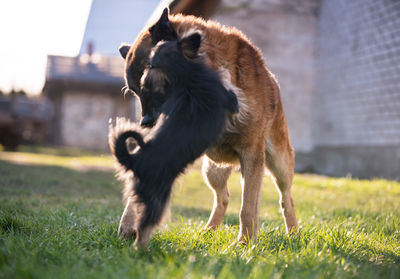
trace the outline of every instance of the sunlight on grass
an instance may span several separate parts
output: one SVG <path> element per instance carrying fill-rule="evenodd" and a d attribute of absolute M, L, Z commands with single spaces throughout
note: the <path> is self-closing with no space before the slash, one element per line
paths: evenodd
<path fill-rule="evenodd" d="M 109 169 L 113 168 L 113 162 L 110 155 L 98 154 L 96 155 L 90 152 L 84 152 L 78 149 L 66 149 L 46 148 L 42 147 L 34 148 L 22 147 L 21 149 L 25 151 L 31 151 L 31 152 L 0 152 L 0 160 L 2 160 L 20 164 L 27 164 L 40 165 L 66 167 L 75 169 L 100 168 Z M 32 151 L 40 153 L 31 153 Z"/>
<path fill-rule="evenodd" d="M 292 235 L 286 234 L 279 207 L 277 191 L 269 178 L 265 176 L 260 210 L 260 224 L 258 242 L 243 246 L 235 242 L 239 229 L 239 212 L 241 201 L 240 173 L 234 172 L 229 181 L 230 203 L 222 226 L 214 232 L 203 230 L 209 216 L 213 201 L 212 194 L 203 181 L 198 162 L 174 183 L 171 219 L 156 232 L 147 250 L 137 251 L 132 248 L 132 242 L 119 239 L 117 233 L 119 219 L 123 209 L 121 198 L 122 184 L 115 179 L 111 157 L 81 150 L 40 147 L 23 147 L 20 152 L 0 152 L 0 278 L 242 278 L 400 278 L 400 183 L 381 179 L 363 180 L 297 174 L 294 179 L 293 192 L 297 214 L 300 221 L 300 232 Z"/>

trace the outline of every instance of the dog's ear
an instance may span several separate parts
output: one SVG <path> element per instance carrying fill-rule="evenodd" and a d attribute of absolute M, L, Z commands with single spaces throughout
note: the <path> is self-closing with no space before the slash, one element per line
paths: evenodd
<path fill-rule="evenodd" d="M 165 8 L 161 16 L 157 22 L 152 26 L 149 29 L 152 39 L 152 41 L 154 45 L 158 43 L 159 41 L 164 40 L 172 41 L 177 39 L 177 35 L 168 17 L 169 12 L 168 8 Z"/>
<path fill-rule="evenodd" d="M 201 43 L 202 39 L 202 35 L 198 32 L 196 32 L 184 37 L 178 41 L 178 45 L 181 47 L 182 51 L 183 54 L 186 59 L 193 59 L 197 57 L 198 53 Z"/>
<path fill-rule="evenodd" d="M 129 50 L 131 46 L 127 44 L 123 43 L 119 48 L 119 51 L 122 57 L 125 59 Z"/>

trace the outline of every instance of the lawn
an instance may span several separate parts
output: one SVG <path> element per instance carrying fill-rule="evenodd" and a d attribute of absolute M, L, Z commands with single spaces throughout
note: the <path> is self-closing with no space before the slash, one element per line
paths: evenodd
<path fill-rule="evenodd" d="M 70 149 L 24 147 L 21 152 L 9 153 L 0 151 L 0 278 L 248 278 L 400 278 L 400 183 L 378 179 L 369 181 L 346 178 L 331 178 L 314 175 L 296 175 L 293 188 L 297 214 L 300 220 L 301 231 L 295 235 L 289 236 L 285 234 L 283 220 L 279 211 L 277 192 L 267 176 L 264 180 L 260 227 L 258 242 L 247 246 L 235 244 L 238 228 L 238 213 L 240 206 L 240 178 L 237 172 L 230 178 L 231 201 L 222 228 L 214 232 L 202 232 L 212 205 L 212 194 L 204 184 L 197 164 L 176 182 L 173 195 L 171 218 L 154 236 L 150 242 L 148 250 L 136 250 L 132 248 L 133 241 L 120 240 L 117 234 L 118 222 L 123 209 L 121 198 L 122 185 L 114 177 L 110 156 Z"/>

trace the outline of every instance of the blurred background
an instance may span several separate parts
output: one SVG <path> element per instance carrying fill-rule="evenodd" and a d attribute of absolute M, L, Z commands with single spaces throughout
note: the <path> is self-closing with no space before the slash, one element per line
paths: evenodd
<path fill-rule="evenodd" d="M 138 120 L 140 113 L 140 107 L 133 96 L 124 97 L 120 90 L 123 85 L 123 61 L 118 52 L 121 42 L 132 43 L 141 30 L 157 19 L 164 7 L 169 5 L 172 13 L 181 12 L 209 18 L 242 30 L 263 53 L 266 64 L 279 80 L 292 143 L 296 151 L 296 172 L 313 172 L 337 176 L 351 175 L 364 178 L 377 177 L 400 179 L 400 1 L 391 0 L 203 0 L 160 1 L 156 0 L 41 0 L 37 1 L 15 0 L 0 2 L 0 18 L 2 41 L 0 46 L 0 142 L 5 150 L 15 150 L 22 143 L 76 147 L 103 151 L 107 150 L 108 119 L 123 116 Z"/>

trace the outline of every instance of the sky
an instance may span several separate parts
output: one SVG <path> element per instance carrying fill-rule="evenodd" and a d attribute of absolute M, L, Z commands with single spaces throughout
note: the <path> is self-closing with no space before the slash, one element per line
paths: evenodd
<path fill-rule="evenodd" d="M 0 91 L 7 92 L 13 88 L 17 90 L 21 89 L 30 94 L 39 94 L 43 87 L 45 75 L 47 58 L 47 54 L 70 56 L 76 56 L 79 52 L 85 29 L 85 27 L 92 0 L 0 0 Z"/>

